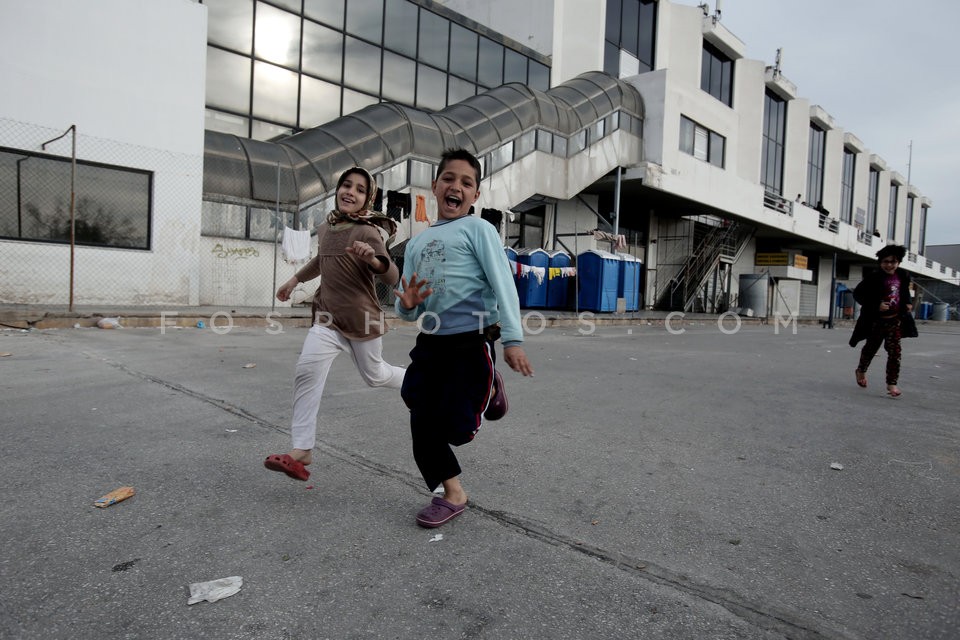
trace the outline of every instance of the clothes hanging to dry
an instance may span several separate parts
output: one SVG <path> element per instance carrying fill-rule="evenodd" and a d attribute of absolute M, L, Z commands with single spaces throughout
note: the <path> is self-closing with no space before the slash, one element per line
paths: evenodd
<path fill-rule="evenodd" d="M 294 264 L 305 262 L 310 259 L 310 240 L 311 236 L 309 230 L 296 230 L 285 226 L 283 231 L 282 244 L 281 246 L 284 259 L 287 263 Z"/>
<path fill-rule="evenodd" d="M 427 215 L 426 206 L 426 201 L 424 195 L 416 195 L 415 219 L 416 222 L 424 222 L 429 223 L 429 219 Z"/>

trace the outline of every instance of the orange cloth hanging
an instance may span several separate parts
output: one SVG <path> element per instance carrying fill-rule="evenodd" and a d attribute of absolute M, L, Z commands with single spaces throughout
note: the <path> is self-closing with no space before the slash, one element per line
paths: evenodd
<path fill-rule="evenodd" d="M 415 217 L 415 221 L 420 222 L 425 222 L 429 223 L 429 219 L 427 215 L 425 197 L 422 195 L 417 195 L 416 198 Z"/>

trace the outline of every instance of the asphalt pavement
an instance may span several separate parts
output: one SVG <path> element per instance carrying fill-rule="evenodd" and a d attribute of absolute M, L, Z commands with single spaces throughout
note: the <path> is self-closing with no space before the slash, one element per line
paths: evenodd
<path fill-rule="evenodd" d="M 465 514 L 433 531 L 416 526 L 413 514 L 431 499 L 412 460 L 407 413 L 396 391 L 366 388 L 348 357 L 338 358 L 329 376 L 310 481 L 298 482 L 262 467 L 264 456 L 288 450 L 293 369 L 306 329 L 276 323 L 242 327 L 7 330 L 0 332 L 0 387 L 4 499 L 0 511 L 0 638 L 221 638 L 774 639 L 957 639 L 960 631 L 960 323 L 921 323 L 919 339 L 905 340 L 900 399 L 884 394 L 882 352 L 870 370 L 867 390 L 854 384 L 857 351 L 847 346 L 850 330 L 703 321 L 532 329 L 525 347 L 537 371 L 531 379 L 505 370 L 511 412 L 502 420 L 485 424 L 474 442 L 458 449 L 470 502 Z M 190 584 L 241 575 L 240 592 L 215 602 L 187 605 Z M 384 354 L 391 363 L 406 364 L 416 329 L 399 325 L 384 338 Z M 136 496 L 106 508 L 94 508 L 93 500 L 121 486 L 134 486 Z"/>

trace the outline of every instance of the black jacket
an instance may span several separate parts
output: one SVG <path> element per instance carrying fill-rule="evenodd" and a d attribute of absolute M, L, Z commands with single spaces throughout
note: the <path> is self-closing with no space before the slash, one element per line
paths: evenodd
<path fill-rule="evenodd" d="M 876 269 L 865 277 L 854 289 L 854 298 L 861 306 L 860 314 L 849 342 L 851 347 L 855 347 L 857 343 L 869 336 L 874 322 L 880 317 L 879 306 L 886 296 L 884 285 L 887 275 L 880 269 Z M 917 337 L 918 333 L 912 313 L 905 308 L 910 300 L 909 286 L 911 281 L 909 273 L 901 268 L 897 268 L 896 273 L 900 280 L 901 301 L 899 313 L 902 337 Z"/>

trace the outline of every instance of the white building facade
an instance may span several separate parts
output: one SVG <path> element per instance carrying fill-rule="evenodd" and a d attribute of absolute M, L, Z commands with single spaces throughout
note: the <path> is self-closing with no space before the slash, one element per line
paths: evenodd
<path fill-rule="evenodd" d="M 924 257 L 925 227 L 932 202 L 819 105 L 789 81 L 777 64 L 744 58 L 745 46 L 708 7 L 648 0 L 533 0 L 520 12 L 507 0 L 222 0 L 157 2 L 106 0 L 79 9 L 67 0 L 28 3 L 0 0 L 0 82 L 0 249 L 4 254 L 0 303 L 63 304 L 67 288 L 79 304 L 271 306 L 274 288 L 296 269 L 277 249 L 283 228 L 313 229 L 330 206 L 332 180 L 344 169 L 359 163 L 379 176 L 382 208 L 400 222 L 399 244 L 436 219 L 428 184 L 443 146 L 465 146 L 483 160 L 485 175 L 477 211 L 499 226 L 507 247 L 578 253 L 590 249 L 615 249 L 643 260 L 642 307 L 713 312 L 747 306 L 741 287 L 763 277 L 765 312 L 821 317 L 833 312 L 833 280 L 853 287 L 879 247 L 891 241 L 910 248 L 905 267 L 917 276 L 957 286 L 958 272 Z M 70 135 L 44 146 L 73 125 L 77 134 L 74 200 L 74 247 L 62 223 L 71 197 L 48 195 L 70 175 Z"/>

